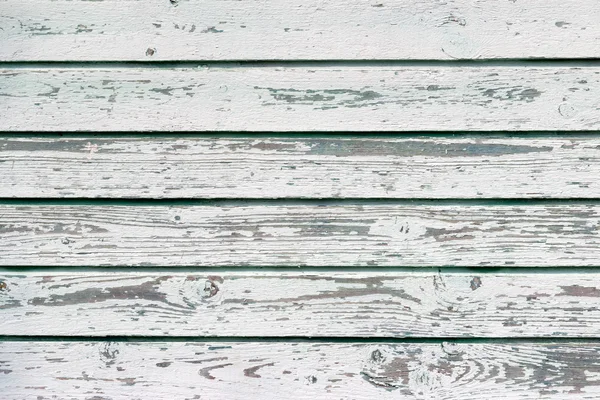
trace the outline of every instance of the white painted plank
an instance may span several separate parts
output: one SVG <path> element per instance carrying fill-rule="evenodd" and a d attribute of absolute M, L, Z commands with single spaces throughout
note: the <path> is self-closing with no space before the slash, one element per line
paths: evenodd
<path fill-rule="evenodd" d="M 223 65 L 195 68 L 86 67 L 16 68 L 0 69 L 0 130 L 13 131 L 259 131 L 409 131 L 432 130 L 450 131 L 463 130 L 591 130 L 600 128 L 600 67 L 587 68 L 543 66 L 538 67 L 488 66 L 481 67 L 369 66 L 241 66 Z"/>
<path fill-rule="evenodd" d="M 231 202 L 213 205 L 177 206 L 153 205 L 55 205 L 39 206 L 1 205 L 0 213 L 0 266 L 41 265 L 46 266 L 193 266 L 484 266 L 597 266 L 600 241 L 600 206 L 591 204 L 512 205 L 353 204 L 248 204 Z"/>
<path fill-rule="evenodd" d="M 293 60 L 324 59 L 430 59 L 555 58 L 600 58 L 600 26 L 600 10 L 594 0 L 530 0 L 526 2 L 486 0 L 412 1 L 389 0 L 381 1 L 342 0 L 334 1 L 310 0 L 274 0 L 267 3 L 256 0 L 166 0 L 149 2 L 141 0 L 68 1 L 64 0 L 2 0 L 0 4 L 2 11 L 0 18 L 0 61 L 52 60 L 198 60 L 289 59 Z"/>
<path fill-rule="evenodd" d="M 235 137 L 220 138 L 200 137 L 89 137 L 0 137 L 0 194 L 4 197 L 92 198 L 97 197 L 130 198 L 473 198 L 600 198 L 600 136 L 575 137 L 571 135 L 558 137 L 507 137 L 490 135 L 433 137 Z"/>
<path fill-rule="evenodd" d="M 18 273 L 7 271 L 0 274 L 0 335 L 30 335 L 38 333 L 41 326 L 45 335 L 72 336 L 99 336 L 112 335 L 264 337 L 300 336 L 321 337 L 428 337 L 594 337 L 600 334 L 600 322 L 598 273 L 542 273 L 522 272 L 498 273 L 435 271 L 428 272 L 403 270 L 390 272 L 295 272 L 227 271 L 175 273 L 163 272 L 61 272 L 47 271 Z"/>
<path fill-rule="evenodd" d="M 0 371 L 4 372 L 2 379 L 2 396 L 16 400 L 34 398 L 137 400 L 142 399 L 280 399 L 423 399 L 463 399 L 467 400 L 494 399 L 597 399 L 600 394 L 600 348 L 597 343 L 534 343 L 514 342 L 492 343 L 458 343 L 454 342 L 399 344 L 369 343 L 349 343 L 339 344 L 312 342 L 281 343 L 227 342 L 201 343 L 117 342 L 1 342 L 0 347 Z"/>

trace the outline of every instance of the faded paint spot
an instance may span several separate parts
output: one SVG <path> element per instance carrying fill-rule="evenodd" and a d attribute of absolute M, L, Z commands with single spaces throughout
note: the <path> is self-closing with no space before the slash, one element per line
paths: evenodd
<path fill-rule="evenodd" d="M 371 90 L 333 89 L 328 89 L 322 90 L 312 89 L 300 90 L 291 88 L 281 89 L 255 87 L 255 89 L 266 89 L 274 100 L 281 101 L 290 104 L 294 104 L 318 106 L 324 109 L 336 108 L 340 106 L 347 107 L 363 107 L 378 104 L 378 102 L 372 102 L 383 97 L 382 95 Z"/>
<path fill-rule="evenodd" d="M 447 86 L 448 87 L 441 86 L 434 84 L 430 85 L 426 86 L 428 87 L 420 86 L 416 88 L 420 90 L 435 91 L 452 90 L 456 89 L 455 87 Z"/>
<path fill-rule="evenodd" d="M 473 278 L 470 283 L 471 290 L 476 290 L 480 287 L 482 286 L 482 282 L 480 278 L 481 277 L 475 277 Z"/>
<path fill-rule="evenodd" d="M 450 24 L 457 24 L 460 26 L 466 26 L 467 24 L 466 19 L 463 17 L 458 16 L 454 15 L 450 15 L 444 19 L 438 26 L 442 26 Z"/>
<path fill-rule="evenodd" d="M 319 140 L 308 140 L 304 143 L 311 148 L 307 154 L 314 155 L 328 155 L 342 157 L 375 156 L 420 157 L 441 157 L 445 158 L 460 157 L 477 157 L 498 156 L 544 152 L 550 152 L 554 149 L 550 146 L 543 146 L 513 145 L 493 143 L 459 143 L 442 143 L 431 140 L 411 140 L 395 141 L 373 140 L 366 139 L 362 140 L 344 139 L 321 139 Z M 264 150 L 293 150 L 292 144 L 288 145 L 273 144 L 272 147 L 265 147 Z M 265 144 L 261 146 L 269 146 Z"/>
<path fill-rule="evenodd" d="M 113 342 L 108 342 L 100 346 L 99 352 L 101 360 L 105 363 L 106 366 L 110 366 L 116 362 L 117 355 L 119 354 L 118 345 Z"/>
<path fill-rule="evenodd" d="M 212 275 L 207 277 L 210 281 L 216 281 L 222 284 L 223 282 L 224 284 L 224 279 L 220 276 L 216 276 Z"/>
<path fill-rule="evenodd" d="M 80 24 L 79 24 L 76 29 L 76 34 L 83 33 L 87 33 L 92 32 L 92 30 L 91 28 L 87 28 L 87 26 Z"/>
<path fill-rule="evenodd" d="M 135 382 L 135 378 L 117 378 L 116 380 L 124 383 L 128 386 L 130 386 L 135 385 L 136 381 Z"/>
<path fill-rule="evenodd" d="M 260 378 L 261 376 L 256 373 L 259 369 L 268 366 L 272 366 L 275 364 L 272 362 L 270 363 L 264 364 L 245 369 L 243 371 L 245 376 L 253 378 Z"/>
<path fill-rule="evenodd" d="M 524 321 L 519 321 L 514 318 L 516 317 L 510 317 L 501 324 L 504 326 L 511 327 L 518 326 L 522 326 L 526 324 L 526 322 Z"/>
<path fill-rule="evenodd" d="M 79 291 L 62 294 L 52 294 L 47 297 L 34 297 L 29 300 L 28 304 L 36 306 L 65 306 L 90 303 L 96 303 L 115 300 L 140 300 L 159 302 L 178 308 L 182 308 L 184 306 L 166 301 L 168 296 L 160 291 L 160 283 L 171 278 L 167 275 L 138 285 L 123 286 L 117 287 L 89 288 Z"/>
<path fill-rule="evenodd" d="M 209 350 L 211 351 L 225 349 L 230 349 L 233 347 L 231 346 L 209 346 L 208 349 Z"/>
<path fill-rule="evenodd" d="M 525 369 L 521 366 L 513 366 L 506 364 L 504 364 L 505 375 L 506 379 L 511 380 L 516 380 L 522 378 L 526 376 Z"/>
<path fill-rule="evenodd" d="M 156 366 L 161 368 L 165 368 L 171 365 L 173 363 L 169 362 L 159 362 L 161 363 L 156 363 Z"/>
<path fill-rule="evenodd" d="M 475 236 L 466 234 L 467 233 L 477 232 L 481 229 L 469 227 L 465 227 L 458 229 L 433 228 L 427 227 L 425 233 L 423 237 L 433 237 L 435 241 L 444 242 L 454 240 L 473 239 Z"/>
<path fill-rule="evenodd" d="M 210 380 L 214 380 L 216 378 L 209 373 L 214 369 L 218 369 L 233 365 L 232 363 L 228 363 L 226 364 L 222 364 L 203 368 L 198 371 L 198 374 L 203 377 Z"/>
<path fill-rule="evenodd" d="M 600 297 L 600 290 L 595 287 L 588 287 L 577 285 L 572 285 L 568 286 L 560 286 L 563 292 L 557 295 L 560 296 L 565 296 L 586 297 Z"/>
<path fill-rule="evenodd" d="M 172 96 L 172 93 L 175 88 L 168 87 L 166 88 L 153 88 L 149 90 L 152 92 L 154 92 L 163 94 L 168 96 Z"/>
<path fill-rule="evenodd" d="M 201 31 L 201 33 L 220 33 L 224 31 L 222 30 L 218 30 L 214 26 L 210 27 Z"/>
<path fill-rule="evenodd" d="M 530 102 L 534 101 L 538 97 L 543 93 L 539 90 L 532 88 L 514 87 L 512 88 L 508 88 L 486 89 L 482 92 L 484 96 L 492 98 L 496 100 L 512 100 Z"/>

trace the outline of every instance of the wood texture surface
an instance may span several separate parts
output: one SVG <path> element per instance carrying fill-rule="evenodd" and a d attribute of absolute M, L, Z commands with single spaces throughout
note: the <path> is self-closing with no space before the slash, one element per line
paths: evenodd
<path fill-rule="evenodd" d="M 276 0 L 266 3 L 255 0 L 164 0 L 160 1 L 108 0 L 100 1 L 2 0 L 0 22 L 0 61 L 52 60 L 222 60 L 265 59 L 286 60 L 329 59 L 442 59 L 539 58 L 599 58 L 600 54 L 599 8 L 593 0 L 530 0 L 526 2 L 485 0 L 416 1 L 304 0 Z"/>
<path fill-rule="evenodd" d="M 242 400 L 254 399 L 357 400 L 390 399 L 451 400 L 600 399 L 600 179 L 600 9 L 593 0 L 271 0 L 0 0 L 0 400 Z"/>
<path fill-rule="evenodd" d="M 412 337 L 435 338 L 468 337 L 595 337 L 600 333 L 599 285 L 597 273 L 554 273 L 510 272 L 498 273 L 437 271 L 425 272 L 398 271 L 388 272 L 262 272 L 257 270 L 240 272 L 228 271 L 173 273 L 143 271 L 137 272 L 103 272 L 91 271 L 75 273 L 48 271 L 18 273 L 7 271 L 0 273 L 0 335 L 36 335 L 42 326 L 45 335 L 72 336 L 175 336 L 276 337 Z"/>
<path fill-rule="evenodd" d="M 325 66 L 321 64 L 300 66 L 272 65 L 208 65 L 196 67 L 155 67 L 121 66 L 117 64 L 110 67 L 74 67 L 8 68 L 0 69 L 0 130 L 11 131 L 290 131 L 413 131 L 427 130 L 450 131 L 505 130 L 593 130 L 600 127 L 600 67 L 531 66 Z"/>
<path fill-rule="evenodd" d="M 73 266 L 192 266 L 451 266 L 594 266 L 598 264 L 600 207 L 592 204 L 500 205 L 362 204 L 247 204 L 236 202 L 226 202 L 213 205 L 177 206 L 153 205 L 125 206 L 71 205 L 25 206 L 4 204 L 0 208 L 0 264 L 6 266 L 20 265 Z"/>
<path fill-rule="evenodd" d="M 342 137 L 227 137 L 223 138 L 158 136 L 150 137 L 87 136 L 9 137 L 0 138 L 0 196 L 5 197 L 50 198 L 108 198 L 444 198 L 600 198 L 600 136 L 529 136 L 511 137 L 486 134 L 454 137 Z"/>
<path fill-rule="evenodd" d="M 35 342 L 0 342 L 0 366 L 2 373 L 2 395 L 12 399 L 128 399 L 211 399 L 224 397 L 234 400 L 286 398 L 301 399 L 438 399 L 442 400 L 457 399 L 473 400 L 490 399 L 597 399 L 600 394 L 600 348 L 597 343 L 454 343 L 450 342 L 398 344 L 368 343 L 247 343 L 227 342 L 201 343 L 95 342 L 91 343 Z"/>

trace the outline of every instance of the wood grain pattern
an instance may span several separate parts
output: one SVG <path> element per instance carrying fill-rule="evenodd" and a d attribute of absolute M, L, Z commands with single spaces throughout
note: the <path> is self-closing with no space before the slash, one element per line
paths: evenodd
<path fill-rule="evenodd" d="M 0 61 L 56 60 L 199 60 L 288 59 L 292 60 L 323 59 L 482 59 L 507 58 L 600 58 L 600 49 L 596 44 L 600 39 L 600 11 L 593 0 L 529 0 L 525 3 L 513 1 L 475 0 L 425 1 L 295 0 L 276 0 L 266 3 L 255 0 L 166 0 L 149 2 L 140 0 L 67 1 L 39 0 L 2 0 Z"/>
<path fill-rule="evenodd" d="M 398 271 L 390 272 L 295 272 L 227 271 L 175 273 L 141 272 L 84 272 L 76 273 L 47 271 L 20 273 L 5 271 L 0 274 L 0 335 L 37 335 L 41 326 L 45 335 L 71 336 L 142 335 L 173 337 L 177 336 L 276 337 L 418 337 L 437 338 L 468 337 L 593 337 L 599 334 L 600 319 L 598 273 L 557 273 L 507 272 L 503 273 L 459 272 L 442 270 L 427 272 Z"/>
<path fill-rule="evenodd" d="M 226 202 L 213 205 L 178 206 L 60 205 L 35 206 L 5 205 L 0 206 L 0 265 L 94 266 L 191 266 L 518 266 L 594 266 L 598 263 L 600 207 L 591 204 L 501 205 L 361 204 L 247 204 L 236 202 Z"/>
<path fill-rule="evenodd" d="M 208 137 L 90 137 L 0 137 L 0 196 L 5 197 L 87 198 L 102 197 L 127 198 L 481 198 L 600 198 L 600 136 L 511 137 L 488 135 L 457 137 L 293 137 L 289 138 L 249 137 L 212 138 Z"/>
<path fill-rule="evenodd" d="M 184 399 L 225 398 L 234 400 L 286 398 L 301 399 L 450 399 L 597 399 L 600 394 L 600 348 L 597 343 L 478 343 L 470 344 L 451 342 L 406 344 L 356 343 L 339 344 L 311 342 L 281 343 L 245 343 L 231 342 L 197 343 L 99 342 L 92 343 L 36 342 L 0 342 L 0 362 L 3 396 L 16 400 L 33 398 L 42 399 Z"/>
<path fill-rule="evenodd" d="M 541 66 L 426 67 L 422 66 L 334 66 L 227 65 L 192 68 L 119 66 L 86 68 L 80 67 L 0 68 L 0 130 L 11 131 L 355 131 L 411 131 L 430 130 L 449 131 L 506 130 L 592 130 L 600 128 L 600 101 L 596 94 L 600 89 L 600 68 Z"/>

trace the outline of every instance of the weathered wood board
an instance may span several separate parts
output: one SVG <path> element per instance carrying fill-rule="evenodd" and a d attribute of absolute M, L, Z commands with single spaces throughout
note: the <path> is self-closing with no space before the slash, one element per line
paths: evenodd
<path fill-rule="evenodd" d="M 77 136 L 0 137 L 0 197 L 52 198 L 252 198 L 600 198 L 600 135 L 522 136 L 516 137 L 484 134 L 470 136 L 421 136 L 379 137 L 375 136 L 261 137 L 155 136 L 151 137 Z"/>
<path fill-rule="evenodd" d="M 151 2 L 140 0 L 67 1 L 41 0 L 2 0 L 0 4 L 2 11 L 0 18 L 0 61 L 60 60 L 144 60 L 297 60 L 434 59 L 555 58 L 600 58 L 600 47 L 596 45 L 600 39 L 600 10 L 593 0 L 530 0 L 526 2 L 485 0 L 417 1 L 344 0 L 332 1 L 308 0 L 276 0 L 266 3 L 255 0 L 164 0 Z"/>
<path fill-rule="evenodd" d="M 63 272 L 47 271 L 18 273 L 7 271 L 0 273 L 0 335 L 36 335 L 42 326 L 44 335 L 73 336 L 129 336 L 180 337 L 184 336 L 225 337 L 381 337 L 390 338 L 413 337 L 431 338 L 472 337 L 596 337 L 600 332 L 599 284 L 597 273 L 554 273 L 512 272 L 496 273 L 442 270 L 429 272 L 404 270 L 389 272 L 339 272 L 317 271 L 293 272 L 229 271 L 199 272 Z"/>
<path fill-rule="evenodd" d="M 238 65 L 232 64 L 178 67 L 162 66 L 156 67 L 122 66 L 118 64 L 104 67 L 60 66 L 0 68 L 0 130 L 8 131 L 343 131 L 447 131 L 592 130 L 600 128 L 600 67 L 546 66 L 389 66 L 298 65 Z"/>
<path fill-rule="evenodd" d="M 459 399 L 471 400 L 490 399 L 597 399 L 600 395 L 600 347 L 596 342 L 564 343 L 458 343 L 452 342 L 400 344 L 368 343 L 271 342 L 263 343 L 218 341 L 213 343 L 109 342 L 0 342 L 0 366 L 3 397 L 9 399 L 128 399 L 206 399 L 225 398 L 235 400 L 284 398 L 289 399 L 438 399 L 442 400 Z"/>
<path fill-rule="evenodd" d="M 598 262 L 600 238 L 600 206 L 593 204 L 454 205 L 362 203 L 259 204 L 229 201 L 210 205 L 178 206 L 152 205 L 24 205 L 4 204 L 0 208 L 0 264 L 4 266 L 249 266 L 579 266 L 596 266 Z"/>

